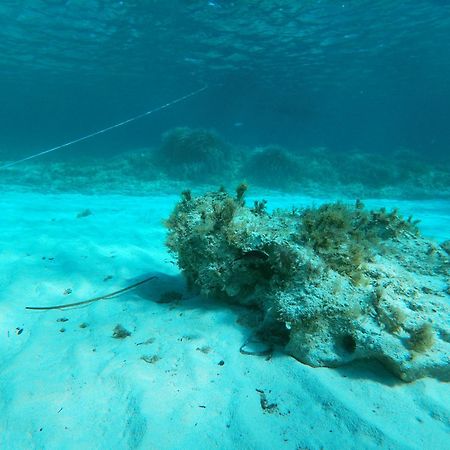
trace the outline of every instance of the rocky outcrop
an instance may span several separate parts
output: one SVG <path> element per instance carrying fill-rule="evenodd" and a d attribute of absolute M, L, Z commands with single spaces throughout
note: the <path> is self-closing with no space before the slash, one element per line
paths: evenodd
<path fill-rule="evenodd" d="M 210 296 L 245 305 L 257 306 L 264 314 L 260 329 L 270 339 L 283 332 L 287 335 L 286 351 L 300 361 L 313 366 L 337 367 L 356 360 L 378 360 L 403 380 L 409 381 L 428 376 L 450 381 L 450 338 L 448 294 L 449 255 L 440 247 L 420 236 L 416 221 L 411 218 L 405 219 L 395 210 L 368 211 L 359 200 L 353 207 L 338 202 L 302 210 L 276 210 L 269 214 L 264 201 L 256 201 L 252 208 L 244 205 L 246 185 L 240 185 L 234 197 L 222 190 L 197 197 L 186 191 L 168 221 L 168 247 L 177 257 L 178 263 L 190 286 L 206 297 Z"/>

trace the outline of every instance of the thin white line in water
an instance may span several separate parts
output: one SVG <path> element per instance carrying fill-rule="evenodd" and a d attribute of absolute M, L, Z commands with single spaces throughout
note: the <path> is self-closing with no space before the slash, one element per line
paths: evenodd
<path fill-rule="evenodd" d="M 4 165 L 0 166 L 0 170 L 8 168 L 15 165 L 38 157 L 55 151 L 60 149 L 88 139 L 111 130 L 125 125 L 129 123 L 172 106 L 175 104 L 183 101 L 207 89 L 207 85 L 169 102 L 156 108 L 130 118 L 121 122 L 100 130 L 84 136 L 65 143 L 19 160 L 8 163 Z"/>

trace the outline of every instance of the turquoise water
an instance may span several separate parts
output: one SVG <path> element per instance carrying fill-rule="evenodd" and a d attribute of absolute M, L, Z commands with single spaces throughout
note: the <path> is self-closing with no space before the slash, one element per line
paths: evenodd
<path fill-rule="evenodd" d="M 449 402 L 448 316 L 443 306 L 449 298 L 448 258 L 450 230 L 450 1 L 218 0 L 5 0 L 0 3 L 0 306 L 0 448 L 8 450 L 37 449 L 268 450 L 279 449 L 448 449 Z M 378 216 L 410 231 L 393 235 L 392 256 L 380 248 L 375 269 L 365 270 L 373 255 L 353 271 L 365 271 L 361 286 L 341 273 L 333 289 L 333 302 L 317 314 L 325 323 L 336 299 L 349 308 L 347 317 L 373 326 L 373 341 L 385 339 L 394 356 L 409 354 L 405 366 L 431 360 L 431 369 L 409 384 L 392 374 L 384 358 L 367 362 L 364 356 L 347 365 L 310 364 L 286 351 L 292 320 L 284 318 L 282 334 L 273 324 L 271 303 L 256 296 L 251 310 L 246 302 L 261 285 L 251 277 L 278 265 L 288 272 L 303 266 L 284 252 L 274 228 L 274 248 L 266 234 L 281 212 L 292 222 L 305 209 L 336 201 L 346 203 L 356 218 L 363 202 L 374 222 Z M 185 242 L 219 249 L 206 262 L 199 249 L 196 264 L 217 283 L 210 291 L 206 274 L 201 288 L 227 300 L 203 296 L 188 287 L 179 265 L 180 254 L 167 250 L 168 230 L 177 230 L 177 221 L 167 222 L 183 191 L 177 220 L 192 219 L 198 234 Z M 241 352 L 255 332 L 265 331 L 270 355 Z M 430 347 L 418 356 L 410 347 L 421 330 L 432 332 Z M 385 287 L 394 306 L 385 310 L 399 318 L 395 328 L 379 311 Z M 360 342 L 346 331 L 333 347 L 360 351 Z M 218 282 L 228 269 L 234 284 L 243 288 L 234 296 Z M 331 290 L 327 275 L 316 286 L 326 299 Z M 247 244 L 235 247 L 232 238 L 240 225 Z M 201 195 L 213 190 L 217 202 L 203 207 Z M 282 278 L 275 294 L 290 294 L 288 278 Z M 98 299 L 70 310 L 54 306 Z M 267 219 L 267 231 L 244 227 Z M 113 332 L 119 324 L 129 333 L 122 341 Z M 350 308 L 357 291 L 367 305 Z M 305 245 L 286 232 L 283 244 Z M 244 198 L 234 191 L 241 182 L 249 186 Z M 213 247 L 227 225 L 230 229 L 221 246 Z M 419 219 L 420 238 L 411 231 Z M 339 230 L 338 214 L 329 228 Z M 338 250 L 345 256 L 346 239 Z M 405 310 L 410 323 L 400 321 Z M 151 281 L 133 289 L 143 278 Z M 358 233 L 347 232 L 357 242 Z"/>
<path fill-rule="evenodd" d="M 330 0 L 316 1 L 181 1 L 33 1 L 24 2 L 4 1 L 0 6 L 0 90 L 2 105 L 0 112 L 0 151 L 3 158 L 22 156 L 62 143 L 153 108 L 206 84 L 208 91 L 184 104 L 56 155 L 55 160 L 90 154 L 105 155 L 159 144 L 161 133 L 175 126 L 211 127 L 236 145 L 282 145 L 298 152 L 311 147 L 327 147 L 333 152 L 360 151 L 387 155 L 400 148 L 406 148 L 448 164 L 450 75 L 450 3 L 444 0 L 335 2 Z"/>

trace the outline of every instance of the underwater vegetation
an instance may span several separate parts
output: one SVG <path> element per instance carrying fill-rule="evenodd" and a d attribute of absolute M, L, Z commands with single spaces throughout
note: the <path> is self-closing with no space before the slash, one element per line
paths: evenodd
<path fill-rule="evenodd" d="M 258 332 L 270 340 L 283 337 L 286 352 L 308 365 L 335 367 L 357 360 L 378 360 L 405 382 L 426 376 L 450 381 L 449 359 L 450 355 L 448 288 L 449 256 L 445 250 L 420 236 L 416 220 L 403 218 L 396 210 L 367 210 L 359 200 L 354 206 L 338 203 L 325 204 L 317 208 L 267 211 L 265 201 L 257 201 L 249 207 L 245 203 L 246 184 L 240 184 L 232 196 L 223 189 L 196 197 L 186 190 L 166 223 L 168 229 L 167 246 L 173 252 L 190 287 L 204 296 L 255 307 L 263 314 Z"/>
<path fill-rule="evenodd" d="M 226 169 L 228 165 L 227 155 L 228 153 L 228 147 L 217 134 L 210 130 L 198 129 L 193 129 L 186 127 L 178 127 L 168 131 L 163 135 L 161 146 L 155 155 L 155 162 L 171 177 L 177 179 L 187 179 L 197 181 L 205 181 L 211 177 L 216 177 L 220 174 L 226 173 Z"/>
<path fill-rule="evenodd" d="M 263 186 L 270 186 L 274 188 L 288 189 L 300 180 L 301 169 L 300 164 L 291 153 L 287 151 L 283 148 L 278 146 L 270 146 L 257 149 L 248 156 L 242 170 L 242 174 L 248 174 L 247 177 L 251 183 Z"/>
<path fill-rule="evenodd" d="M 145 149 L 129 152 L 116 157 L 110 162 L 110 168 L 114 167 L 118 177 L 121 173 L 126 177 L 135 178 L 144 181 L 152 181 L 157 179 L 160 174 L 160 170 L 154 160 L 152 153 Z"/>
<path fill-rule="evenodd" d="M 432 161 L 408 150 L 393 151 L 388 155 L 351 151 L 338 153 L 323 147 L 291 150 L 275 145 L 252 148 L 229 144 L 214 131 L 184 127 L 176 127 L 164 133 L 159 147 L 135 149 L 105 159 L 79 158 L 76 165 L 71 162 L 46 163 L 40 160 L 16 166 L 2 172 L 1 182 L 4 186 L 23 185 L 57 191 L 81 190 L 90 192 L 103 190 L 136 193 L 145 193 L 156 184 L 160 189 L 162 184 L 173 191 L 179 192 L 179 181 L 185 184 L 215 186 L 219 185 L 232 186 L 242 179 L 247 179 L 253 186 L 290 192 L 299 191 L 316 195 L 341 193 L 346 197 L 360 197 L 377 196 L 401 198 L 406 197 L 429 197 L 438 198 L 450 196 L 450 164 L 444 161 Z"/>
<path fill-rule="evenodd" d="M 301 227 L 299 237 L 301 243 L 311 246 L 316 253 L 334 270 L 341 274 L 347 275 L 356 283 L 360 282 L 363 276 L 364 264 L 374 260 L 376 251 L 382 251 L 384 242 L 388 239 L 396 238 L 406 231 L 417 236 L 419 232 L 417 226 L 418 220 L 413 220 L 411 216 L 406 220 L 401 217 L 395 209 L 388 213 L 385 208 L 375 211 L 368 211 L 364 209 L 363 203 L 357 200 L 355 206 L 351 207 L 342 203 L 325 204 L 317 208 L 310 208 L 303 211 L 301 217 Z"/>

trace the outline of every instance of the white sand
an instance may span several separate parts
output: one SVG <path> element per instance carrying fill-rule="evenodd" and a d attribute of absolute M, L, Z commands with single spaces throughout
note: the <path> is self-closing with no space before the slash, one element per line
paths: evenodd
<path fill-rule="evenodd" d="M 368 448 L 441 450 L 450 448 L 450 386 L 428 378 L 404 385 L 382 368 L 360 364 L 342 369 L 312 369 L 277 350 L 269 362 L 262 357 L 242 355 L 238 350 L 252 331 L 235 322 L 243 309 L 196 298 L 185 292 L 186 299 L 177 304 L 159 304 L 155 301 L 164 290 L 184 290 L 182 280 L 164 247 L 165 232 L 162 221 L 170 212 L 177 198 L 24 194 L 11 192 L 2 194 L 0 208 L 0 449 L 108 449 L 364 449 Z M 405 215 L 412 213 L 423 220 L 422 229 L 439 240 L 449 239 L 450 205 L 442 201 L 410 202 L 366 202 L 369 207 L 395 203 Z M 152 274 L 159 274 L 159 278 L 118 298 L 101 301 L 82 308 L 41 312 L 25 310 L 28 305 L 52 305 L 86 299 L 116 290 Z M 311 199 L 284 197 L 268 199 L 270 207 L 312 203 Z M 119 322 L 133 334 L 122 340 L 112 338 L 113 329 Z M 277 403 L 277 408 L 263 410 L 259 389 L 264 392 L 269 403 Z M 88 207 L 93 215 L 76 219 L 77 213 Z M 151 364 L 142 358 L 156 355 L 161 359 Z M 153 343 L 137 345 L 151 338 Z M 70 287 L 72 294 L 62 295 Z"/>

